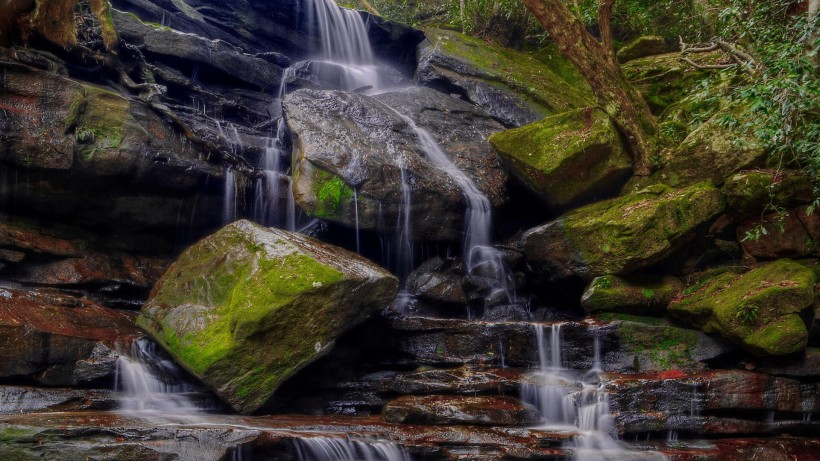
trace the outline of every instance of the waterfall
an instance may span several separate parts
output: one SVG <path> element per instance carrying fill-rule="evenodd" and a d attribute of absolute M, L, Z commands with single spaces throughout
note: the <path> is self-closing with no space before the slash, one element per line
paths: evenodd
<path fill-rule="evenodd" d="M 611 461 L 628 459 L 632 461 L 660 461 L 668 458 L 657 452 L 628 450 L 616 438 L 617 434 L 610 409 L 609 396 L 600 377 L 600 340 L 598 331 L 593 331 L 593 367 L 579 381 L 570 370 L 563 367 L 561 352 L 563 347 L 561 336 L 561 324 L 552 324 L 548 333 L 544 325 L 534 324 L 534 330 L 539 360 L 539 367 L 522 386 L 522 400 L 538 408 L 545 420 L 544 428 L 574 429 L 577 433 L 568 446 L 574 453 L 573 459 L 577 461 Z"/>
<path fill-rule="evenodd" d="M 309 28 L 318 27 L 318 30 L 309 31 L 319 36 L 321 41 L 321 52 L 320 56 L 330 60 L 354 64 L 373 64 L 373 54 L 365 24 L 360 15 L 357 11 L 339 8 L 332 0 L 308 0 L 307 3 Z"/>
<path fill-rule="evenodd" d="M 195 415 L 210 407 L 193 401 L 197 390 L 184 382 L 175 378 L 182 373 L 176 364 L 161 357 L 156 351 L 156 344 L 146 339 L 135 340 L 127 353 L 121 353 L 118 359 L 115 382 L 115 389 L 120 392 L 121 411 L 128 413 L 144 413 L 162 415 Z"/>
<path fill-rule="evenodd" d="M 508 274 L 501 257 L 501 253 L 491 245 L 492 209 L 489 198 L 476 186 L 475 182 L 454 164 L 429 132 L 415 123 L 411 118 L 401 113 L 395 108 L 385 105 L 402 119 L 414 132 L 425 155 L 430 164 L 450 177 L 459 187 L 467 203 L 462 243 L 464 259 L 470 274 L 480 267 L 485 274 L 496 281 L 498 289 L 504 291 L 507 299 L 511 301 L 514 297 L 508 283 Z M 402 183 L 403 197 L 405 190 L 405 174 L 402 168 Z M 405 225 L 409 222 L 409 210 L 403 207 L 402 210 L 408 214 L 405 220 Z"/>
<path fill-rule="evenodd" d="M 368 442 L 339 438 L 321 437 L 295 439 L 295 445 L 298 461 L 411 461 L 411 457 L 400 446 L 387 442 Z"/>

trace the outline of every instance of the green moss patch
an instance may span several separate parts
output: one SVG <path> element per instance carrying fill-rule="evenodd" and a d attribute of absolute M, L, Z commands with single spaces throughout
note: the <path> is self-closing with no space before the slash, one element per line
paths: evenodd
<path fill-rule="evenodd" d="M 427 29 L 425 33 L 434 46 L 445 52 L 450 59 L 455 59 L 467 65 L 468 69 L 458 69 L 458 71 L 469 73 L 478 78 L 510 89 L 517 93 L 525 96 L 548 113 L 560 113 L 574 108 L 586 106 L 594 99 L 588 86 L 573 78 L 571 72 L 567 72 L 567 68 L 564 58 L 557 54 L 550 55 L 549 61 L 542 55 L 540 60 L 529 54 L 487 43 L 479 39 L 451 31 L 436 29 Z M 571 79 L 565 79 L 552 69 L 557 68 L 561 74 L 570 75 Z M 551 65 L 546 63 L 552 62 L 557 64 Z"/>
<path fill-rule="evenodd" d="M 679 319 L 709 332 L 716 332 L 757 355 L 783 355 L 793 353 L 805 348 L 808 335 L 806 328 L 799 316 L 800 312 L 811 306 L 814 300 L 814 290 L 815 276 L 812 270 L 790 260 L 781 260 L 758 267 L 742 275 L 727 272 L 721 273 L 703 281 L 693 290 L 687 290 L 669 307 L 669 311 Z"/>

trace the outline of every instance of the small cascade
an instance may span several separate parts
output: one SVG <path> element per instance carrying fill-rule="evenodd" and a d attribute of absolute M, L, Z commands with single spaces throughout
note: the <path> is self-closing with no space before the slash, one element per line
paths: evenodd
<path fill-rule="evenodd" d="M 296 438 L 295 445 L 298 460 L 303 461 L 411 461 L 412 459 L 404 449 L 392 443 L 379 441 L 369 442 L 340 438 L 322 437 Z"/>
<path fill-rule="evenodd" d="M 296 223 L 295 202 L 291 186 L 291 179 L 287 174 L 288 166 L 282 161 L 283 157 L 289 155 L 285 148 L 286 125 L 281 117 L 276 124 L 275 134 L 267 139 L 265 148 L 259 166 L 264 175 L 256 181 L 253 203 L 253 220 L 266 226 L 274 226 L 295 232 Z"/>
<path fill-rule="evenodd" d="M 548 330 L 543 324 L 534 324 L 539 361 L 539 369 L 530 375 L 522 387 L 522 397 L 524 401 L 538 408 L 545 420 L 544 428 L 578 431 L 568 448 L 572 449 L 575 461 L 611 461 L 620 460 L 645 461 L 666 460 L 665 456 L 660 453 L 628 450 L 616 438 L 616 431 L 610 409 L 609 396 L 600 380 L 600 337 L 594 332 L 594 351 L 593 368 L 581 376 L 563 367 L 562 358 L 561 324 L 552 324 Z"/>
<path fill-rule="evenodd" d="M 156 351 L 156 344 L 146 339 L 135 340 L 130 350 L 125 353 L 121 353 L 118 359 L 115 383 L 115 390 L 121 393 L 121 411 L 128 413 L 145 413 L 161 415 L 199 415 L 208 406 L 195 403 L 193 398 L 197 390 L 183 381 L 174 379 L 182 373 L 176 364 L 161 357 Z"/>
<path fill-rule="evenodd" d="M 411 233 L 411 211 L 412 207 L 411 192 L 407 170 L 402 166 L 400 171 L 401 181 L 401 189 L 402 193 L 398 217 L 395 248 L 396 259 L 395 261 L 396 267 L 395 273 L 399 276 L 399 280 L 405 281 L 413 268 L 414 257 L 413 256 L 413 245 Z"/>

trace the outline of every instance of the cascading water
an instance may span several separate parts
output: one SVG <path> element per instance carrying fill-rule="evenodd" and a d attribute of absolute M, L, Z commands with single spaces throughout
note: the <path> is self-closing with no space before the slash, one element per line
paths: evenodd
<path fill-rule="evenodd" d="M 629 450 L 617 441 L 613 418 L 610 411 L 609 397 L 600 378 L 600 341 L 595 331 L 593 369 L 581 376 L 569 369 L 563 367 L 562 358 L 561 324 L 552 324 L 548 334 L 544 325 L 534 324 L 539 360 L 539 369 L 530 375 L 522 387 L 523 400 L 539 409 L 545 421 L 544 428 L 565 430 L 569 429 L 577 432 L 570 445 L 576 461 L 660 461 L 668 459 L 663 455 L 655 452 Z"/>
<path fill-rule="evenodd" d="M 501 257 L 501 253 L 491 245 L 492 209 L 489 198 L 476 186 L 475 182 L 454 164 L 429 132 L 415 123 L 411 118 L 390 107 L 414 132 L 425 154 L 425 158 L 435 167 L 447 174 L 459 187 L 467 203 L 463 239 L 463 253 L 468 272 L 472 273 L 479 267 L 484 275 L 496 280 L 498 290 L 503 290 L 508 301 L 512 301 L 514 297 L 508 283 L 508 274 Z M 405 190 L 405 173 L 402 169 L 402 181 L 403 197 Z M 409 222 L 409 216 L 406 216 L 405 223 Z"/>
<path fill-rule="evenodd" d="M 341 438 L 321 437 L 295 439 L 295 446 L 298 460 L 303 461 L 411 461 L 412 459 L 406 451 L 399 446 L 392 443 L 379 441 L 369 442 Z"/>
<path fill-rule="evenodd" d="M 171 381 L 171 377 L 182 374 L 177 365 L 160 357 L 156 352 L 156 344 L 146 339 L 135 340 L 128 353 L 121 353 L 118 359 L 115 383 L 116 390 L 120 392 L 121 411 L 128 413 L 143 413 L 163 415 L 180 415 L 187 416 L 199 414 L 209 406 L 194 401 L 197 389 L 179 380 Z"/>

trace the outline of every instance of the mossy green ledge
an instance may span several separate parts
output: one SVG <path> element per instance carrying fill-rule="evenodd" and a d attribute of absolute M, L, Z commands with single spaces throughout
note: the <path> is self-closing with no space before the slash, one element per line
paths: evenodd
<path fill-rule="evenodd" d="M 658 276 L 622 277 L 611 275 L 596 277 L 587 287 L 581 299 L 581 304 L 587 312 L 614 312 L 663 314 L 667 306 L 683 287 L 683 283 L 677 278 L 673 276 Z"/>
<path fill-rule="evenodd" d="M 572 109 L 590 105 L 593 100 L 591 89 L 559 53 L 552 53 L 549 59 L 487 43 L 477 38 L 450 31 L 430 28 L 425 30 L 427 39 L 419 45 L 417 52 L 419 62 L 416 77 L 419 84 L 434 87 L 450 93 L 457 92 L 473 103 L 481 107 L 505 125 L 518 127 L 541 119 L 545 116 L 565 112 Z"/>
<path fill-rule="evenodd" d="M 338 336 L 388 304 L 397 294 L 398 280 L 381 268 L 357 255 L 299 234 L 260 226 L 243 220 L 229 225 L 187 249 L 158 281 L 137 322 L 185 368 L 205 383 L 236 411 L 245 414 L 253 413 L 269 401 L 274 392 L 288 377 L 329 350 Z"/>
<path fill-rule="evenodd" d="M 696 228 L 718 216 L 724 209 L 724 201 L 720 192 L 709 181 L 681 189 L 673 189 L 660 185 L 654 186 L 633 194 L 600 202 L 576 209 L 548 223 L 527 231 L 513 243 L 525 256 L 534 273 L 546 281 L 580 279 L 588 282 L 601 275 L 625 275 L 656 263 L 671 255 L 692 237 Z"/>
<path fill-rule="evenodd" d="M 758 356 L 775 356 L 791 354 L 805 349 L 808 337 L 807 329 L 800 315 L 802 311 L 813 306 L 815 275 L 813 270 L 791 260 L 781 259 L 758 267 L 741 275 L 725 272 L 704 280 L 683 292 L 681 296 L 669 306 L 668 311 L 675 317 L 708 333 L 717 333 Z"/>
<path fill-rule="evenodd" d="M 607 114 L 599 109 L 585 108 L 556 115 L 526 126 L 494 134 L 489 139 L 508 168 L 513 174 L 552 207 L 561 208 L 579 204 L 586 199 L 600 198 L 601 194 L 617 191 L 632 173 L 632 162 L 614 125 Z"/>

